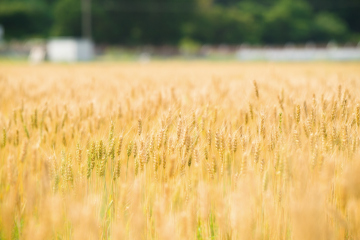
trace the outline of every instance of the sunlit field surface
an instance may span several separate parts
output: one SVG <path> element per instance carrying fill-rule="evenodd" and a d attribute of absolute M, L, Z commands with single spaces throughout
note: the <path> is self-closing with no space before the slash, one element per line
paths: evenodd
<path fill-rule="evenodd" d="M 5 63 L 0 66 L 0 239 L 300 239 L 360 239 L 360 63 L 255 63 L 159 62 L 146 64 L 139 63 L 59 65 L 46 64 L 35 66 Z"/>

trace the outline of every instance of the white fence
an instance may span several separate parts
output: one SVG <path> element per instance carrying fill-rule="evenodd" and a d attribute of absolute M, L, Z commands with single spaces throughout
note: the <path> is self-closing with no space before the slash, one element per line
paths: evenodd
<path fill-rule="evenodd" d="M 288 48 L 240 48 L 236 53 L 236 59 L 244 61 L 259 60 L 282 61 L 304 61 L 321 60 L 344 61 L 355 61 L 360 60 L 360 47 L 343 47 L 335 48 L 337 47 L 319 48 L 292 48 L 286 47 Z"/>

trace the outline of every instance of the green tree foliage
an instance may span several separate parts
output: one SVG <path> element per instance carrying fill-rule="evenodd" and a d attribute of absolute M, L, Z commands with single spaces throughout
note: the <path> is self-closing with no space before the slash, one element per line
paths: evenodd
<path fill-rule="evenodd" d="M 340 0 L 342 1 L 336 0 L 306 0 L 312 7 L 316 13 L 327 12 L 332 14 L 340 19 L 353 31 L 360 33 L 360 23 L 359 19 L 360 5 L 360 0 Z"/>
<path fill-rule="evenodd" d="M 54 19 L 55 23 L 53 27 L 53 34 L 57 36 L 70 36 L 81 37 L 81 8 L 80 1 L 68 0 L 61 0 L 56 3 L 54 10 Z"/>
<path fill-rule="evenodd" d="M 193 24 L 194 25 L 192 33 L 189 36 L 202 42 L 218 44 L 224 43 L 235 44 L 241 42 L 246 42 L 255 43 L 260 42 L 260 35 L 261 25 L 258 24 L 254 15 L 239 8 L 227 8 L 216 6 L 206 11 L 202 11 L 197 17 Z"/>
<path fill-rule="evenodd" d="M 311 31 L 311 19 L 312 15 L 311 8 L 307 3 L 302 1 L 280 0 L 277 4 L 264 14 L 265 18 L 264 25 L 265 25 L 264 32 L 264 41 L 271 43 L 283 43 L 288 41 L 295 42 L 303 42 L 309 39 Z"/>
<path fill-rule="evenodd" d="M 48 9 L 47 5 L 41 2 L 34 2 L 34 3 L 15 1 L 0 1 L 0 24 L 4 26 L 6 35 L 12 38 L 16 38 L 20 39 L 28 37 L 32 37 L 47 36 L 51 27 L 52 21 L 51 14 Z"/>
<path fill-rule="evenodd" d="M 282 44 L 287 42 L 302 43 L 309 41 L 325 43 L 330 40 L 345 42 L 350 40 L 359 41 L 360 23 L 357 16 L 360 11 L 360 0 L 344 0 L 340 2 L 335 0 L 225 0 L 91 0 L 92 30 L 93 39 L 99 43 L 122 44 L 130 45 L 143 44 L 180 44 L 193 41 L 198 43 L 221 44 L 257 43 Z M 37 36 L 73 36 L 78 37 L 82 36 L 81 25 L 81 0 L 0 0 L 0 22 L 5 28 L 6 38 L 23 38 Z"/>
<path fill-rule="evenodd" d="M 335 39 L 333 40 L 343 41 L 347 39 L 349 34 L 348 29 L 345 22 L 344 21 L 333 14 L 328 12 L 321 12 L 315 16 L 314 23 L 313 34 L 314 38 L 318 41 L 325 41 L 329 39 Z"/>

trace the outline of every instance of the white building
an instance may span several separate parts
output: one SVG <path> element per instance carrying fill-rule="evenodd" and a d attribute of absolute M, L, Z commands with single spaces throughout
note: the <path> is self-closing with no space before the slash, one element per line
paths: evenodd
<path fill-rule="evenodd" d="M 94 51 L 94 47 L 92 41 L 85 39 L 63 38 L 55 38 L 50 40 L 47 44 L 47 52 L 49 60 L 53 62 L 69 62 L 84 61 L 88 61 L 93 59 Z"/>

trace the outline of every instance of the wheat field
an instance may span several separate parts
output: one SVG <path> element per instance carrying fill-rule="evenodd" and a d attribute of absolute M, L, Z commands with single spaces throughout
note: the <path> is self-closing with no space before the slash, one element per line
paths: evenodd
<path fill-rule="evenodd" d="M 72 65 L 58 65 L 46 64 L 34 66 L 6 63 L 0 63 L 0 239 L 300 239 L 360 239 L 360 63 L 266 63 L 196 62 L 156 62 L 147 64 L 131 63 L 95 63 Z"/>

